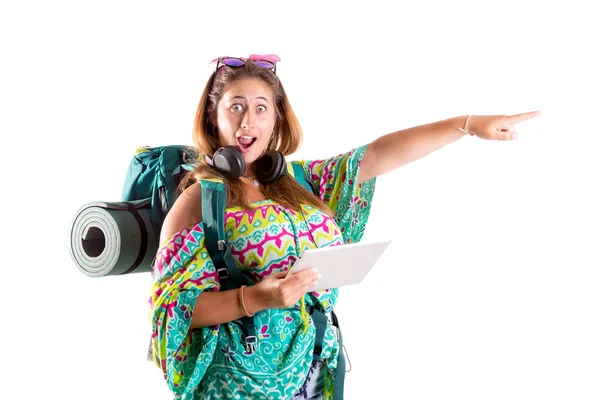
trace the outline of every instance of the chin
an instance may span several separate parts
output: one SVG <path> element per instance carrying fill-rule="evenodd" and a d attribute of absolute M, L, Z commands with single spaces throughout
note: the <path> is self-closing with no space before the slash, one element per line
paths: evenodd
<path fill-rule="evenodd" d="M 243 158 L 246 163 L 247 164 L 248 164 L 252 163 L 258 159 L 261 153 L 259 151 L 255 151 L 253 148 L 253 151 L 247 152 L 241 152 Z"/>
<path fill-rule="evenodd" d="M 263 153 L 267 149 L 263 148 L 254 148 L 247 152 L 242 152 L 243 157 L 246 163 L 249 164 L 255 162 Z"/>
<path fill-rule="evenodd" d="M 244 160 L 247 165 L 254 163 L 258 158 L 258 156 L 250 154 L 243 154 L 243 156 Z"/>

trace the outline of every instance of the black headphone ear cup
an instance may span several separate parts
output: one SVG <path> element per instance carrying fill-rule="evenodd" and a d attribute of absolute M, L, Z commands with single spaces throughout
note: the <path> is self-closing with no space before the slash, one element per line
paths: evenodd
<path fill-rule="evenodd" d="M 263 157 L 256 161 L 256 176 L 259 181 L 265 184 L 272 183 L 285 175 L 287 168 L 286 162 L 284 156 L 280 152 L 273 150 L 268 150 Z"/>
<path fill-rule="evenodd" d="M 246 169 L 246 165 L 242 153 L 234 146 L 224 146 L 217 150 L 212 157 L 212 166 L 229 180 L 233 180 L 237 179 L 245 173 Z"/>

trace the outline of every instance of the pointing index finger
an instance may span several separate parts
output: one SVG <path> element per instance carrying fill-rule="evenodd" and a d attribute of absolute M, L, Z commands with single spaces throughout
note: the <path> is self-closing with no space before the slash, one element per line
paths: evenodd
<path fill-rule="evenodd" d="M 516 114 L 511 116 L 509 116 L 511 123 L 518 123 L 538 116 L 542 113 L 539 111 L 534 111 L 532 112 L 524 113 L 520 114 Z"/>

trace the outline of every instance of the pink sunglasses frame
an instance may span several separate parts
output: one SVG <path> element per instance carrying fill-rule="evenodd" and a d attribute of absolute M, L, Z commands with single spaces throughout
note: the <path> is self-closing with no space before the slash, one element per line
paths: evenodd
<path fill-rule="evenodd" d="M 248 60 L 255 63 L 259 61 L 265 61 L 270 63 L 273 65 L 268 69 L 272 69 L 276 75 L 276 63 L 282 60 L 277 55 L 273 54 L 268 54 L 262 55 L 252 54 L 247 58 L 241 57 L 237 57 L 225 56 L 219 57 L 211 61 L 211 63 L 216 63 L 215 75 L 222 66 L 227 66 L 235 68 L 244 65 Z M 233 66 L 221 63 L 225 59 L 234 59 L 241 60 L 242 64 L 238 66 Z"/>

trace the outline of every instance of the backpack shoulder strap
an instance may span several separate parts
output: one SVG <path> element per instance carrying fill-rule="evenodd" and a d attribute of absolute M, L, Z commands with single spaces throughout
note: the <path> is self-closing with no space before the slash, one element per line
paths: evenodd
<path fill-rule="evenodd" d="M 224 218 L 226 194 L 225 187 L 222 181 L 210 179 L 202 179 L 200 183 L 202 191 L 202 218 L 205 229 L 205 235 L 208 248 L 222 249 L 220 242 L 225 240 L 224 229 Z"/>
<path fill-rule="evenodd" d="M 223 182 L 217 179 L 201 179 L 200 183 L 202 191 L 202 217 L 205 234 L 205 244 L 220 280 L 222 290 L 227 290 L 239 287 L 244 283 L 243 279 L 231 255 L 230 249 L 226 242 L 224 228 L 225 224 L 226 188 Z"/>
<path fill-rule="evenodd" d="M 224 226 L 226 199 L 226 187 L 222 181 L 214 179 L 200 180 L 202 191 L 202 216 L 205 229 L 205 243 L 218 275 L 221 288 L 221 290 L 228 290 L 241 287 L 245 282 L 235 263 L 231 253 L 231 249 L 227 244 L 225 239 Z M 248 353 L 252 353 L 256 350 L 257 342 L 256 331 L 253 317 L 243 317 L 241 320 L 245 334 L 245 348 Z"/>
<path fill-rule="evenodd" d="M 318 191 L 314 184 L 310 178 L 303 169 L 302 165 L 297 162 L 292 161 L 287 163 L 288 164 L 287 169 L 288 173 L 293 177 L 303 186 L 308 190 L 314 194 L 318 196 Z"/>
<path fill-rule="evenodd" d="M 338 365 L 335 379 L 333 400 L 342 400 L 344 395 L 345 368 L 345 364 L 344 350 L 341 331 L 337 317 L 333 311 L 331 312 L 333 325 L 337 327 L 339 342 Z M 316 308 L 313 308 L 311 313 L 316 330 L 315 345 L 313 352 L 313 360 L 320 359 L 325 328 L 328 322 L 327 318 L 323 312 Z M 318 197 L 318 190 L 308 175 L 304 170 L 301 164 L 296 162 L 288 162 L 288 173 L 296 179 L 301 184 Z"/>

